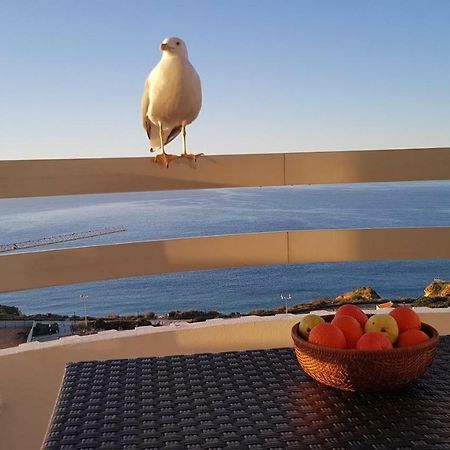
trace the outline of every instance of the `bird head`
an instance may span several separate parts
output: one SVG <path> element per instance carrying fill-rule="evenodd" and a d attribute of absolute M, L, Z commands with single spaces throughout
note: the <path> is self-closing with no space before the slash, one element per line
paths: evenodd
<path fill-rule="evenodd" d="M 163 53 L 185 57 L 187 58 L 188 54 L 187 52 L 187 48 L 183 40 L 179 38 L 175 37 L 170 37 L 163 40 L 160 46 L 160 48 Z"/>

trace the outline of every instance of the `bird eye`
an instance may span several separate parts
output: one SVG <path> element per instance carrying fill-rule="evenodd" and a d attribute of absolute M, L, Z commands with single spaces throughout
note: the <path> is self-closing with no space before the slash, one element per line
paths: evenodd
<path fill-rule="evenodd" d="M 179 40 L 178 42 L 177 40 L 176 45 L 179 46 L 180 44 Z"/>

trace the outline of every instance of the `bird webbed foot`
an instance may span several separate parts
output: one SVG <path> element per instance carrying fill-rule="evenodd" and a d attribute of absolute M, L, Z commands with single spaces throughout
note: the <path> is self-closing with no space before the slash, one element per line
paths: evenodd
<path fill-rule="evenodd" d="M 191 153 L 184 153 L 179 157 L 183 158 L 187 158 L 193 160 L 195 162 L 197 162 L 197 158 L 205 155 L 204 154 L 204 153 L 193 154 Z"/>
<path fill-rule="evenodd" d="M 169 163 L 175 159 L 178 159 L 178 156 L 164 153 L 161 154 L 154 157 L 154 162 L 163 165 L 167 167 L 165 168 L 169 168 Z"/>

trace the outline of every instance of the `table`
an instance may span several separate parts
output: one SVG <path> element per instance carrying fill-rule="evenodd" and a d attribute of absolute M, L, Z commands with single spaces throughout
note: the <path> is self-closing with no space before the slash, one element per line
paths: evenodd
<path fill-rule="evenodd" d="M 450 335 L 441 338 L 437 356 L 428 372 L 414 383 L 400 391 L 368 394 L 342 392 L 322 385 L 311 379 L 300 369 L 291 348 L 152 358 L 82 362 L 68 364 L 58 400 L 44 446 L 46 450 L 63 449 L 203 449 L 332 449 L 381 449 L 402 448 L 433 449 L 450 448 Z"/>

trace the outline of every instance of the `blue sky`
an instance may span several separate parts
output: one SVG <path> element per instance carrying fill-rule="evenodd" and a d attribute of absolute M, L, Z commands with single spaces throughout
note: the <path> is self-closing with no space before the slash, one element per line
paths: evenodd
<path fill-rule="evenodd" d="M 238 0 L 145 1 L 81 0 L 75 1 L 47 0 L 34 1 L 2 0 L 0 8 L 0 159 L 142 156 L 148 155 L 146 138 L 140 123 L 140 101 L 145 78 L 160 57 L 159 43 L 165 36 L 181 36 L 188 45 L 191 60 L 202 78 L 203 106 L 199 117 L 188 129 L 188 146 L 191 151 L 215 154 L 439 146 L 450 146 L 450 1 L 378 0 L 330 0 L 292 1 Z M 181 152 L 180 138 L 168 146 L 169 152 Z"/>

